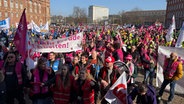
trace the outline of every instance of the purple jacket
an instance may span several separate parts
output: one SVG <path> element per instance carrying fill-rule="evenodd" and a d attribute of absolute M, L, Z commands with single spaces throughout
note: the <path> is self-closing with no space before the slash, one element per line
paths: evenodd
<path fill-rule="evenodd" d="M 142 96 L 138 93 L 138 89 L 137 88 L 133 89 L 133 91 L 129 94 L 127 100 L 128 98 L 128 104 L 133 104 L 133 101 L 136 97 L 137 95 L 136 103 L 139 104 L 157 104 L 156 96 L 156 92 L 154 88 L 151 86 L 147 86 L 148 90 L 147 89 L 146 95 L 142 95 Z"/>

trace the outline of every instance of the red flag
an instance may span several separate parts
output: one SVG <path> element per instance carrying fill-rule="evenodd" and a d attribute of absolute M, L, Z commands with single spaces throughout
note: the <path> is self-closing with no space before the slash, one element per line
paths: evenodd
<path fill-rule="evenodd" d="M 19 52 L 22 57 L 22 59 L 23 61 L 26 57 L 26 40 L 27 26 L 26 17 L 25 10 L 26 10 L 25 8 L 20 19 L 19 24 L 17 30 L 15 34 L 14 41 L 14 45 L 15 43 L 16 48 Z"/>

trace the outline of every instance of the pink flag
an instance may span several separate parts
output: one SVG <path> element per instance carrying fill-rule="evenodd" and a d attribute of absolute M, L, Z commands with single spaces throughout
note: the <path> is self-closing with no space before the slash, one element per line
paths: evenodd
<path fill-rule="evenodd" d="M 26 18 L 25 9 L 24 10 L 20 19 L 19 24 L 17 30 L 15 34 L 14 41 L 14 45 L 15 43 L 16 48 L 19 52 L 22 57 L 22 59 L 23 61 L 26 57 L 26 40 L 27 26 Z"/>
<path fill-rule="evenodd" d="M 122 39 L 119 32 L 118 33 L 116 36 L 116 38 L 119 40 L 117 40 L 121 45 L 122 43 Z"/>
<path fill-rule="evenodd" d="M 142 32 L 144 28 L 144 26 L 142 25 L 139 30 L 139 32 Z"/>
<path fill-rule="evenodd" d="M 115 83 L 114 83 L 108 91 L 105 96 L 105 99 L 111 104 L 127 104 L 127 85 L 126 78 L 126 74 L 124 71 Z"/>
<path fill-rule="evenodd" d="M 163 29 L 163 25 L 160 25 L 158 28 L 158 32 L 161 32 Z"/>

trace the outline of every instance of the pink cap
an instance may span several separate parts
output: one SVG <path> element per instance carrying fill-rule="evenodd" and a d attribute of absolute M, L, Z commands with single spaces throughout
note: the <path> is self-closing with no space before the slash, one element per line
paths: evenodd
<path fill-rule="evenodd" d="M 132 60 L 132 54 L 131 56 L 130 54 L 126 56 L 125 59 L 130 60 Z"/>

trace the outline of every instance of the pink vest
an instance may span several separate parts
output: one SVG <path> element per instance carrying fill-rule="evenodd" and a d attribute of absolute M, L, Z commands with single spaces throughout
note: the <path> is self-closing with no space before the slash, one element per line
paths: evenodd
<path fill-rule="evenodd" d="M 44 70 L 43 81 L 40 81 L 39 71 L 40 70 L 36 69 L 33 71 L 34 79 L 32 92 L 33 94 L 37 94 L 42 93 L 43 94 L 48 92 L 48 87 L 47 86 L 43 87 L 40 87 L 40 85 L 42 82 L 46 82 L 48 79 L 48 73 L 45 71 Z"/>
<path fill-rule="evenodd" d="M 167 58 L 164 65 L 164 69 L 166 73 L 164 74 L 168 77 L 171 78 L 175 75 L 173 74 L 175 73 L 180 62 L 178 60 L 173 62 L 171 66 L 169 68 L 167 67 L 169 63 L 169 60 Z"/>

